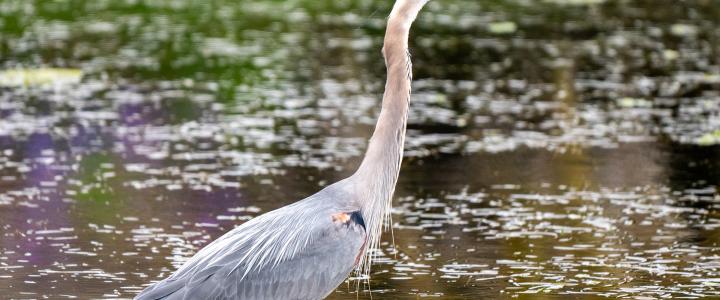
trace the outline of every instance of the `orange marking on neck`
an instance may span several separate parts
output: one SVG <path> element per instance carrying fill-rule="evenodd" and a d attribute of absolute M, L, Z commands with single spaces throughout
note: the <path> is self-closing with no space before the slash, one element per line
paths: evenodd
<path fill-rule="evenodd" d="M 349 215 L 345 213 L 338 213 L 333 215 L 332 214 L 332 218 L 333 222 L 347 223 L 351 218 L 350 215 Z"/>

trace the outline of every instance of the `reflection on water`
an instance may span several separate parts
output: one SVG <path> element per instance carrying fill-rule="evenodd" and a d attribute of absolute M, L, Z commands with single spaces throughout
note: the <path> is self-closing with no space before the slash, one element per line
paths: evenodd
<path fill-rule="evenodd" d="M 405 159 L 393 212 L 393 233 L 386 235 L 369 284 L 372 295 L 392 297 L 488 298 L 507 297 L 700 298 L 720 295 L 719 197 L 720 161 L 720 31 L 720 7 L 712 1 L 683 2 L 667 1 L 457 1 L 431 2 L 415 27 L 412 47 L 416 70 Z M 281 2 L 191 1 L 36 1 L 0 0 L 0 68 L 0 111 L 0 292 L 10 298 L 129 298 L 153 280 L 162 279 L 209 241 L 255 216 L 304 197 L 351 173 L 359 162 L 377 114 L 384 76 L 379 50 L 388 2 L 288 1 Z M 331 298 L 356 297 L 356 281 L 340 287 Z M 368 281 L 361 281 L 359 297 L 369 299 Z M 17 79 L 18 74 L 36 74 L 37 80 Z M 67 68 L 46 79 L 49 68 Z"/>

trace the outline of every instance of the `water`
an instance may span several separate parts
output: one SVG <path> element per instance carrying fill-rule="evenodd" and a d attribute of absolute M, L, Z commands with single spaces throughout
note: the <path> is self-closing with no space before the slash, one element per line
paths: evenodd
<path fill-rule="evenodd" d="M 720 296 L 720 192 L 720 48 L 720 4 L 716 1 L 457 1 L 432 1 L 413 29 L 412 49 L 416 73 L 405 159 L 394 201 L 392 234 L 386 234 L 370 282 L 342 284 L 330 298 L 515 298 L 699 298 Z M 392 5 L 383 1 L 262 1 L 51 1 L 0 0 L 0 70 L 0 102 L 0 292 L 7 298 L 130 298 L 150 282 L 165 277 L 205 244 L 247 219 L 303 198 L 352 173 L 359 163 L 378 112 L 384 77 L 380 51 L 384 18 Z"/>

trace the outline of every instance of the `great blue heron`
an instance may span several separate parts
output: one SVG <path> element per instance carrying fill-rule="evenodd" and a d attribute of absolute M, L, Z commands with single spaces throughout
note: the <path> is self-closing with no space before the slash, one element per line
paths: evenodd
<path fill-rule="evenodd" d="M 387 72 L 387 79 L 379 118 L 362 163 L 353 175 L 327 187 L 306 199 L 264 214 L 241 225 L 204 247 L 171 276 L 149 287 L 138 295 L 135 299 L 318 299 L 326 297 L 354 270 L 367 275 L 373 259 L 368 250 L 378 246 L 384 221 L 390 211 L 391 199 L 398 177 L 402 159 L 412 75 L 408 44 L 409 30 L 419 11 L 430 0 L 397 0 L 388 18 L 383 50 Z"/>

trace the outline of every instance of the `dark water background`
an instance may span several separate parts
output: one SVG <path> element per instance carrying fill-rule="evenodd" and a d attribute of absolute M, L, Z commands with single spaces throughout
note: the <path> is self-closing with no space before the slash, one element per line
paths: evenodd
<path fill-rule="evenodd" d="M 673 297 L 699 298 L 720 296 L 720 78 L 720 1 L 632 0 L 517 0 L 497 1 L 432 0 L 413 28 L 411 46 L 416 73 L 405 157 L 394 203 L 392 235 L 387 233 L 370 281 L 373 299 L 582 298 L 655 299 Z M 248 219 L 307 196 L 353 172 L 361 158 L 379 110 L 385 72 L 380 53 L 385 18 L 392 1 L 291 0 L 287 1 L 93 0 L 0 0 L 0 71 L 0 77 L 0 298 L 130 298 L 152 281 L 162 279 L 205 244 Z M 38 82 L 10 83 L 18 72 L 52 73 L 47 68 L 81 69 L 80 81 L 69 71 Z M 371 298 L 364 279 L 356 295 L 357 280 L 341 286 L 331 299 Z"/>

